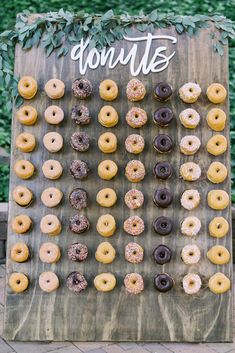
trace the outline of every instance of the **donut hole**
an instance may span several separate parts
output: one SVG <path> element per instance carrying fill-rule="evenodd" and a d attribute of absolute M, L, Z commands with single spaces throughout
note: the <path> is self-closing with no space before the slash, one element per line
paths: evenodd
<path fill-rule="evenodd" d="M 83 89 L 84 86 L 82 82 L 81 81 L 78 85 L 79 88 L 82 89 Z"/>
<path fill-rule="evenodd" d="M 161 173 L 165 173 L 166 172 L 166 168 L 165 167 L 161 167 L 160 170 Z"/>
<path fill-rule="evenodd" d="M 217 168 L 216 171 L 218 174 L 220 172 L 220 168 Z"/>
<path fill-rule="evenodd" d="M 138 88 L 139 87 L 135 86 L 133 87 L 133 91 L 136 91 Z"/>
<path fill-rule="evenodd" d="M 17 281 L 16 279 L 16 284 L 18 284 L 18 286 L 21 282 L 21 280 L 19 278 Z"/>
<path fill-rule="evenodd" d="M 217 229 L 220 229 L 222 227 L 221 224 L 217 224 Z"/>
<path fill-rule="evenodd" d="M 165 228 L 163 229 L 167 228 L 167 223 L 166 222 L 162 222 L 161 224 L 161 228 Z"/>
<path fill-rule="evenodd" d="M 137 223 L 133 223 L 132 225 L 133 227 L 137 227 Z"/>
<path fill-rule="evenodd" d="M 221 196 L 217 196 L 217 200 L 220 201 L 222 200 L 222 197 Z"/>
<path fill-rule="evenodd" d="M 166 144 L 166 139 L 162 139 L 160 142 L 162 146 L 165 146 Z"/>
<path fill-rule="evenodd" d="M 54 117 L 56 115 L 55 111 L 53 111 L 52 114 Z"/>
<path fill-rule="evenodd" d="M 28 139 L 27 138 L 23 138 L 23 142 L 26 143 L 28 142 Z"/>
<path fill-rule="evenodd" d="M 52 138 L 51 141 L 51 143 L 54 143 L 55 142 L 55 138 Z"/>
<path fill-rule="evenodd" d="M 221 257 L 222 255 L 222 253 L 220 252 L 218 252 L 218 256 Z"/>
<path fill-rule="evenodd" d="M 189 223 L 189 227 L 193 227 L 195 225 L 193 223 Z"/>
<path fill-rule="evenodd" d="M 109 222 L 107 221 L 105 221 L 104 224 L 105 227 L 108 227 L 109 226 Z"/>
<path fill-rule="evenodd" d="M 137 168 L 133 168 L 133 171 L 136 172 L 137 172 L 138 169 Z"/>
<path fill-rule="evenodd" d="M 220 90 L 218 89 L 216 89 L 215 93 L 218 94 L 219 94 Z"/>
<path fill-rule="evenodd" d="M 218 120 L 219 116 L 217 115 L 215 115 L 215 120 Z"/>
<path fill-rule="evenodd" d="M 188 119 L 192 119 L 193 118 L 192 114 L 189 114 L 188 117 Z"/>
<path fill-rule="evenodd" d="M 137 118 L 139 118 L 139 114 L 137 113 L 135 113 L 134 117 Z"/>
<path fill-rule="evenodd" d="M 194 199 L 193 196 L 189 196 L 188 199 L 188 200 L 192 201 Z"/>
<path fill-rule="evenodd" d="M 195 282 L 192 280 L 189 281 L 189 286 L 192 286 L 190 287 L 194 286 Z"/>
<path fill-rule="evenodd" d="M 166 195 L 165 194 L 161 194 L 160 197 L 161 200 L 166 200 Z"/>
<path fill-rule="evenodd" d="M 24 170 L 26 169 L 26 166 L 24 164 L 20 167 Z"/>
<path fill-rule="evenodd" d="M 168 115 L 164 112 L 162 112 L 161 116 L 162 118 L 166 118 L 167 116 Z"/>
<path fill-rule="evenodd" d="M 132 280 L 131 284 L 132 283 L 134 286 L 136 284 L 136 280 Z"/>
<path fill-rule="evenodd" d="M 50 250 L 47 250 L 47 254 L 50 254 L 51 253 Z"/>
<path fill-rule="evenodd" d="M 17 254 L 21 254 L 22 253 L 21 249 L 17 249 L 16 253 L 17 251 Z"/>
<path fill-rule="evenodd" d="M 53 198 L 53 194 L 49 194 L 49 197 L 52 198 Z"/>
<path fill-rule="evenodd" d="M 108 250 L 104 250 L 103 253 L 104 255 L 108 255 L 109 253 L 109 251 Z"/>
<path fill-rule="evenodd" d="M 132 200 L 136 200 L 138 198 L 134 195 L 133 194 Z"/>
<path fill-rule="evenodd" d="M 19 192 L 19 196 L 21 199 L 24 195 L 25 194 L 21 192 L 20 194 Z"/>
<path fill-rule="evenodd" d="M 191 250 L 188 254 L 190 255 L 188 256 L 194 256 L 194 252 L 192 251 Z"/>
<path fill-rule="evenodd" d="M 193 93 L 191 92 L 193 92 L 193 88 L 189 88 L 189 92 Z"/>
<path fill-rule="evenodd" d="M 50 226 L 52 225 L 52 222 L 48 222 L 47 225 Z"/>
<path fill-rule="evenodd" d="M 188 141 L 188 145 L 191 146 L 192 145 L 192 141 Z"/>
<path fill-rule="evenodd" d="M 109 117 L 111 114 L 112 113 L 108 112 L 105 114 Z"/>
<path fill-rule="evenodd" d="M 105 141 L 108 143 L 110 142 L 110 139 L 108 138 L 107 137 Z"/>
<path fill-rule="evenodd" d="M 137 141 L 135 140 L 133 140 L 133 145 L 136 145 L 137 143 Z"/>
<path fill-rule="evenodd" d="M 110 86 L 107 86 L 107 91 L 108 91 L 112 88 Z"/>
<path fill-rule="evenodd" d="M 82 114 L 81 110 L 78 110 L 77 115 L 79 116 L 83 115 Z"/>
<path fill-rule="evenodd" d="M 104 168 L 107 170 L 111 169 L 110 168 L 108 165 Z"/>
<path fill-rule="evenodd" d="M 18 223 L 19 226 L 22 226 L 23 224 L 23 222 L 19 220 Z"/>
<path fill-rule="evenodd" d="M 54 82 L 52 87 L 53 87 L 55 90 L 57 86 Z"/>
<path fill-rule="evenodd" d="M 55 169 L 54 168 L 51 164 L 50 169 L 51 170 Z"/>
<path fill-rule="evenodd" d="M 109 198 L 109 194 L 106 194 L 105 197 L 107 200 Z"/>
<path fill-rule="evenodd" d="M 103 282 L 104 286 L 105 285 L 107 284 L 107 280 L 104 279 Z"/>
<path fill-rule="evenodd" d="M 219 281 L 216 283 L 220 286 L 223 284 L 221 283 L 223 282 Z"/>
<path fill-rule="evenodd" d="M 25 110 L 25 115 L 28 116 L 29 114 L 28 110 Z"/>
<path fill-rule="evenodd" d="M 217 145 L 215 146 L 219 146 L 220 144 L 218 140 L 215 144 Z"/>
<path fill-rule="evenodd" d="M 163 286 L 167 285 L 167 281 L 163 279 L 160 281 L 160 282 L 162 286 Z"/>
<path fill-rule="evenodd" d="M 193 168 L 189 168 L 189 172 L 192 173 L 193 172 Z"/>
<path fill-rule="evenodd" d="M 27 89 L 30 85 L 28 82 L 25 82 L 24 85 Z"/>
<path fill-rule="evenodd" d="M 137 253 L 135 249 L 132 253 L 134 255 L 138 254 Z"/>
<path fill-rule="evenodd" d="M 165 257 L 165 253 L 164 252 L 160 252 L 159 254 L 160 258 L 164 258 Z"/>
<path fill-rule="evenodd" d="M 47 278 L 46 283 L 50 283 L 50 280 L 48 279 Z"/>

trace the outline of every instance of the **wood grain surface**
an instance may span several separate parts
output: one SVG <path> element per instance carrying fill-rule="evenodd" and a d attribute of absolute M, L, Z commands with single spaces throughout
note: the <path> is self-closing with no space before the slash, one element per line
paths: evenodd
<path fill-rule="evenodd" d="M 207 141 L 214 133 L 206 124 L 206 113 L 214 106 L 206 99 L 205 90 L 212 82 L 221 82 L 228 90 L 228 54 L 226 48 L 223 58 L 212 51 L 211 39 L 206 29 L 192 39 L 185 35 L 178 36 L 172 28 L 157 30 L 156 34 L 167 34 L 177 36 L 178 42 L 175 46 L 176 53 L 166 70 L 160 73 L 137 76 L 146 86 L 147 94 L 144 100 L 134 105 L 145 109 L 149 117 L 147 125 L 137 131 L 129 127 L 125 121 L 125 114 L 134 104 L 126 100 L 126 85 L 131 78 L 128 65 L 109 70 L 105 67 L 87 71 L 86 77 L 93 83 L 93 94 L 85 103 L 90 109 L 92 120 L 91 125 L 79 128 L 71 120 L 71 108 L 78 102 L 71 94 L 71 82 L 80 76 L 78 62 L 71 60 L 69 55 L 58 60 L 54 53 L 47 59 L 40 47 L 24 52 L 17 46 L 15 56 L 15 73 L 20 76 L 31 75 L 37 79 L 40 91 L 30 103 L 37 109 L 40 118 L 34 127 L 20 125 L 16 120 L 14 111 L 12 125 L 12 142 L 7 263 L 7 279 L 13 271 L 25 272 L 30 278 L 29 290 L 19 295 L 13 294 L 7 285 L 6 294 L 5 337 L 10 340 L 62 340 L 93 341 L 97 340 L 112 341 L 232 341 L 232 290 L 220 296 L 211 293 L 207 287 L 209 277 L 219 270 L 232 279 L 232 262 L 224 266 L 212 265 L 206 257 L 207 250 L 215 244 L 225 245 L 231 253 L 231 232 L 223 239 L 211 238 L 208 233 L 208 222 L 217 215 L 222 215 L 231 222 L 230 207 L 223 211 L 213 211 L 207 206 L 206 197 L 208 190 L 220 188 L 230 191 L 230 176 L 222 185 L 213 185 L 206 179 L 206 170 L 212 161 L 218 160 L 230 167 L 230 152 L 218 157 L 209 156 L 205 148 Z M 97 247 L 104 239 L 97 232 L 95 226 L 98 216 L 110 212 L 117 220 L 117 232 L 109 240 L 118 253 L 113 264 L 103 265 L 95 260 L 94 254 Z M 109 129 L 102 127 L 97 120 L 98 111 L 106 103 L 99 98 L 98 85 L 105 77 L 115 80 L 119 87 L 119 97 L 111 104 L 117 109 L 120 119 L 116 127 Z M 90 219 L 91 229 L 82 235 L 75 235 L 68 228 L 69 218 L 77 212 L 70 207 L 68 195 L 77 185 L 87 189 L 89 196 L 89 207 L 82 212 Z M 56 242 L 62 248 L 62 258 L 56 265 L 43 264 L 39 259 L 38 254 L 41 244 L 48 241 Z M 125 164 L 132 159 L 140 159 L 145 165 L 147 174 L 144 180 L 136 186 L 127 181 L 124 174 Z M 178 97 L 177 91 L 185 82 L 199 82 L 203 92 L 198 102 L 192 105 L 184 104 Z M 49 213 L 57 215 L 62 222 L 62 234 L 52 238 L 40 233 L 40 218 Z M 146 289 L 141 295 L 134 296 L 126 293 L 123 284 L 124 275 L 135 271 L 143 275 Z M 202 220 L 202 228 L 199 235 L 193 239 L 180 235 L 180 221 L 189 214 L 197 216 Z M 17 206 L 12 199 L 12 190 L 17 184 L 29 186 L 36 198 L 27 210 Z M 82 271 L 88 279 L 89 287 L 77 296 L 66 288 L 66 276 L 74 270 Z M 45 270 L 55 271 L 60 278 L 60 289 L 50 294 L 43 293 L 38 286 L 38 276 Z M 100 293 L 93 287 L 93 279 L 97 274 L 111 271 L 117 278 L 117 287 L 111 293 Z M 132 214 L 138 214 L 144 219 L 146 227 L 145 233 L 135 239 L 123 231 L 123 221 Z M 197 155 L 187 157 L 180 154 L 178 145 L 181 137 L 193 133 L 200 138 L 202 145 Z M 186 161 L 194 161 L 202 167 L 202 177 L 196 183 L 185 182 L 179 178 L 179 166 Z M 48 186 L 60 187 L 64 194 L 63 202 L 54 209 L 48 209 L 41 203 L 40 194 Z M 74 263 L 67 259 L 67 245 L 77 241 L 85 242 L 90 250 L 89 258 L 83 263 Z M 102 154 L 97 146 L 97 138 L 105 131 L 113 131 L 118 137 L 118 151 L 110 155 Z M 174 192 L 174 203 L 164 211 L 153 204 L 152 195 L 155 189 L 161 186 L 168 186 Z M 126 152 L 124 146 L 125 137 L 134 132 L 138 132 L 145 138 L 146 148 L 139 156 L 134 157 Z M 113 187 L 118 193 L 118 203 L 110 210 L 99 207 L 95 200 L 97 191 L 104 187 Z M 124 248 L 127 243 L 134 240 L 145 248 L 145 262 L 136 265 L 128 263 L 124 257 Z M 63 80 L 66 86 L 66 93 L 62 99 L 52 102 L 43 91 L 44 84 L 53 77 Z M 201 114 L 200 126 L 194 130 L 187 130 L 179 123 L 178 114 L 191 105 Z M 29 154 L 20 153 L 15 146 L 16 135 L 24 131 L 33 132 L 37 140 L 37 149 Z M 180 207 L 180 197 L 183 191 L 190 188 L 199 189 L 202 204 L 194 211 L 189 212 Z M 9 256 L 10 247 L 21 239 L 29 245 L 31 253 L 30 261 L 22 264 L 13 263 Z M 64 146 L 61 152 L 54 154 L 48 152 L 43 146 L 42 139 L 47 131 L 57 131 L 64 136 Z M 135 211 L 130 211 L 123 202 L 124 193 L 133 187 L 141 189 L 145 196 L 145 206 Z M 183 245 L 196 243 L 202 251 L 201 261 L 195 266 L 186 266 L 179 257 Z M 91 148 L 86 153 L 77 153 L 70 147 L 70 135 L 77 130 L 88 132 L 91 140 Z M 15 235 L 10 226 L 12 218 L 21 213 L 29 214 L 33 221 L 33 229 L 27 235 Z M 111 181 L 103 181 L 96 175 L 99 161 L 109 158 L 117 162 L 119 168 L 118 175 Z M 203 286 L 198 294 L 190 296 L 184 293 L 181 283 L 184 275 L 189 272 L 201 274 Z M 50 181 L 43 176 L 41 168 L 43 162 L 48 159 L 60 160 L 64 169 L 63 175 L 58 181 Z M 153 124 L 152 117 L 155 110 L 164 105 L 171 107 L 175 115 L 174 123 L 164 129 Z M 152 140 L 158 133 L 168 133 L 174 140 L 176 145 L 170 154 L 158 154 L 152 147 Z M 91 170 L 88 178 L 81 182 L 73 180 L 69 172 L 70 161 L 80 158 L 88 162 Z M 30 160 L 36 167 L 36 174 L 28 181 L 19 180 L 12 170 L 15 162 L 20 159 Z M 52 103 L 60 105 L 65 111 L 65 121 L 59 126 L 47 125 L 43 115 L 45 109 Z M 152 229 L 152 221 L 161 214 L 173 218 L 174 228 L 171 234 L 165 237 L 157 236 Z M 160 160 L 168 160 L 174 168 L 174 176 L 165 182 L 156 180 L 152 173 L 153 164 Z M 162 295 L 154 289 L 153 282 L 154 275 L 165 271 L 175 279 L 175 288 Z M 153 87 L 159 81 L 167 81 L 174 89 L 174 93 L 168 103 L 162 104 L 153 99 Z M 151 251 L 159 244 L 165 244 L 171 248 L 173 255 L 171 262 L 162 266 L 154 264 Z M 229 139 L 229 105 L 227 100 L 221 107 L 227 112 L 228 120 L 223 134 Z M 129 48 L 131 44 L 124 41 L 116 43 L 116 47 Z M 144 49 L 144 43 L 139 43 L 138 61 Z"/>

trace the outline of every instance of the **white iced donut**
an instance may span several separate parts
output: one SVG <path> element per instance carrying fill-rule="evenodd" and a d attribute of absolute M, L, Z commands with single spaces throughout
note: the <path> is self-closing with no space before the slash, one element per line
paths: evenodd
<path fill-rule="evenodd" d="M 199 179 L 201 175 L 201 169 L 199 165 L 193 162 L 186 162 L 180 166 L 180 174 L 182 178 L 186 181 L 195 181 Z"/>
<path fill-rule="evenodd" d="M 197 245 L 193 244 L 189 244 L 184 247 L 181 252 L 181 257 L 184 263 L 188 265 L 192 265 L 198 263 L 200 259 L 201 255 L 201 254 L 200 250 Z"/>
<path fill-rule="evenodd" d="M 194 209 L 199 206 L 200 200 L 200 195 L 198 191 L 194 189 L 188 189 L 190 190 L 185 190 L 181 197 L 181 204 L 185 209 L 190 210 Z"/>
<path fill-rule="evenodd" d="M 197 274 L 191 273 L 189 273 L 185 276 L 184 277 L 182 283 L 183 284 L 183 288 L 185 292 L 185 293 L 190 294 L 196 294 L 200 289 L 202 284 L 201 279 Z"/>
<path fill-rule="evenodd" d="M 201 93 L 201 89 L 199 85 L 195 83 L 190 82 L 185 84 L 179 89 L 179 95 L 182 100 L 186 103 L 192 103 L 196 102 Z"/>
<path fill-rule="evenodd" d="M 201 228 L 201 222 L 197 217 L 193 216 L 189 216 L 184 219 L 181 225 L 181 230 L 182 234 L 190 237 L 195 236 L 198 234 Z"/>
<path fill-rule="evenodd" d="M 197 136 L 191 135 L 187 135 L 182 138 L 180 142 L 180 150 L 183 154 L 188 155 L 192 155 L 196 153 L 200 147 L 201 146 L 201 142 L 199 138 Z"/>
<path fill-rule="evenodd" d="M 200 117 L 199 113 L 196 110 L 189 108 L 184 110 L 180 113 L 179 118 L 180 120 L 182 125 L 186 128 L 191 129 L 193 129 L 197 127 L 200 121 Z"/>

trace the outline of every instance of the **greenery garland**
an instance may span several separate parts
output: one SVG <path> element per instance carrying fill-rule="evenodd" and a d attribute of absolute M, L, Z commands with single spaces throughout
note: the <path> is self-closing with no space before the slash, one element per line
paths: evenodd
<path fill-rule="evenodd" d="M 72 44 L 79 41 L 83 38 L 90 37 L 90 48 L 96 47 L 99 50 L 106 46 L 110 46 L 114 41 L 122 39 L 125 34 L 130 34 L 133 24 L 141 32 L 152 32 L 157 28 L 165 28 L 173 25 L 178 34 L 186 33 L 191 37 L 197 34 L 200 29 L 205 28 L 211 28 L 210 32 L 213 48 L 219 55 L 223 55 L 223 46 L 228 44 L 228 39 L 235 39 L 235 26 L 234 22 L 222 16 L 217 15 L 211 16 L 202 15 L 186 16 L 179 16 L 172 14 L 162 14 L 155 10 L 146 16 L 142 11 L 136 16 L 131 16 L 127 13 L 117 16 L 110 10 L 103 15 L 89 14 L 83 12 L 73 13 L 62 9 L 57 12 L 50 12 L 44 15 L 32 15 L 29 11 L 25 11 L 17 16 L 16 24 L 13 29 L 4 31 L 0 36 L 0 86 L 5 88 L 3 93 L 8 99 L 6 108 L 10 111 L 12 106 L 12 100 L 18 108 L 22 103 L 22 99 L 18 94 L 17 86 L 18 78 L 14 76 L 13 68 L 14 58 L 14 49 L 16 44 L 20 44 L 23 50 L 27 50 L 33 47 L 41 45 L 44 49 L 47 56 L 56 51 L 58 57 L 67 55 L 68 51 L 67 43 Z"/>

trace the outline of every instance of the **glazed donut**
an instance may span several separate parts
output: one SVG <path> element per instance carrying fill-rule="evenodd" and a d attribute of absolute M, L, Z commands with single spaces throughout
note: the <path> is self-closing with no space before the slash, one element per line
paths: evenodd
<path fill-rule="evenodd" d="M 181 123 L 184 127 L 189 129 L 193 129 L 197 127 L 200 121 L 200 116 L 196 110 L 189 108 L 184 110 L 180 113 L 179 118 Z"/>
<path fill-rule="evenodd" d="M 68 258 L 73 261 L 78 262 L 82 262 L 86 260 L 88 256 L 88 249 L 86 245 L 85 244 L 77 243 L 73 243 L 73 244 L 69 246 L 68 251 Z"/>
<path fill-rule="evenodd" d="M 61 256 L 61 252 L 59 247 L 58 245 L 53 243 L 48 242 L 42 244 L 39 250 L 39 256 L 40 260 L 44 263 L 48 263 L 50 264 L 58 262 Z"/>
<path fill-rule="evenodd" d="M 171 151 L 174 145 L 173 141 L 171 137 L 165 134 L 160 134 L 154 138 L 153 145 L 154 149 L 160 153 L 166 153 Z"/>
<path fill-rule="evenodd" d="M 91 95 L 92 91 L 92 86 L 91 82 L 87 79 L 83 78 L 81 78 L 74 80 L 74 82 L 72 84 L 72 92 L 75 97 L 81 99 L 86 99 Z"/>
<path fill-rule="evenodd" d="M 231 285 L 230 279 L 222 273 L 221 272 L 217 272 L 211 277 L 210 278 L 208 284 L 210 290 L 215 294 L 222 294 L 226 292 L 230 289 Z"/>
<path fill-rule="evenodd" d="M 206 120 L 207 119 L 208 126 L 213 130 L 218 132 L 224 130 L 226 121 L 226 115 L 224 111 L 218 108 L 213 108 L 208 112 L 207 116 Z"/>
<path fill-rule="evenodd" d="M 162 235 L 163 236 L 167 235 L 171 232 L 173 227 L 173 223 L 171 219 L 167 217 L 163 216 L 159 216 L 161 217 L 158 217 L 154 220 L 153 225 L 154 231 L 158 234 Z"/>
<path fill-rule="evenodd" d="M 95 255 L 96 260 L 104 264 L 108 264 L 113 262 L 115 258 L 116 254 L 116 252 L 112 245 L 108 242 L 104 242 L 100 244 L 99 245 L 96 250 Z"/>
<path fill-rule="evenodd" d="M 138 154 L 142 152 L 144 148 L 145 144 L 144 139 L 141 135 L 136 134 L 132 134 L 128 136 L 125 141 L 125 147 L 128 153 Z"/>
<path fill-rule="evenodd" d="M 221 238 L 227 235 L 227 234 L 229 230 L 229 224 L 227 220 L 223 217 L 215 217 L 209 224 L 209 232 L 210 236 L 217 238 Z"/>
<path fill-rule="evenodd" d="M 53 187 L 49 187 L 42 192 L 41 196 L 41 200 L 43 204 L 47 207 L 52 208 L 50 207 L 55 207 L 60 203 L 63 196 L 63 193 L 57 188 Z"/>
<path fill-rule="evenodd" d="M 15 273 L 17 272 L 10 274 L 9 280 L 8 282 L 10 287 L 13 292 L 18 293 L 24 292 L 28 287 L 29 286 L 29 282 L 28 278 L 25 274 L 21 273 Z"/>
<path fill-rule="evenodd" d="M 164 293 L 165 292 L 169 291 L 174 285 L 174 281 L 172 277 L 165 273 L 161 273 L 163 274 L 159 274 L 154 277 L 154 285 L 157 290 Z"/>
<path fill-rule="evenodd" d="M 22 152 L 28 153 L 33 151 L 36 145 L 35 135 L 34 137 L 34 135 L 30 133 L 25 132 L 20 134 L 16 137 L 16 141 L 15 143 L 17 148 Z"/>
<path fill-rule="evenodd" d="M 33 77 L 29 76 L 24 76 L 19 80 L 18 85 L 18 91 L 21 96 L 25 99 L 31 99 L 36 95 L 38 88 L 37 82 L 36 81 Z"/>
<path fill-rule="evenodd" d="M 112 101 L 116 99 L 118 95 L 118 87 L 116 83 L 113 80 L 107 79 L 100 83 L 99 89 L 99 93 L 101 98 L 106 101 Z"/>
<path fill-rule="evenodd" d="M 124 285 L 127 292 L 131 294 L 136 294 L 134 295 L 141 293 L 144 289 L 144 283 L 143 278 L 140 274 L 136 273 L 130 273 L 126 275 L 124 279 Z"/>
<path fill-rule="evenodd" d="M 189 273 L 185 276 L 184 277 L 182 283 L 185 293 L 190 294 L 194 294 L 198 293 L 200 289 L 202 284 L 201 279 L 199 276 L 199 275 L 193 273 Z"/>
<path fill-rule="evenodd" d="M 89 168 L 86 162 L 85 162 L 81 160 L 73 160 L 70 165 L 70 172 L 74 179 L 82 180 L 86 178 L 89 172 Z"/>
<path fill-rule="evenodd" d="M 115 204 L 117 200 L 117 196 L 115 191 L 113 189 L 109 188 L 104 188 L 99 191 L 96 196 L 96 200 L 99 205 L 103 207 L 111 207 Z"/>
<path fill-rule="evenodd" d="M 180 174 L 182 178 L 186 181 L 195 181 L 199 179 L 201 175 L 201 169 L 199 165 L 193 162 L 189 162 L 182 164 L 180 167 Z"/>
<path fill-rule="evenodd" d="M 86 191 L 84 189 L 80 188 L 76 188 L 74 189 L 73 189 L 69 196 L 69 200 L 72 207 L 80 211 L 81 210 L 87 207 L 88 200 L 88 196 Z"/>
<path fill-rule="evenodd" d="M 139 182 L 144 179 L 146 173 L 145 170 L 143 163 L 138 160 L 132 160 L 128 162 L 125 169 L 125 175 L 127 179 L 133 183 L 135 183 Z"/>
<path fill-rule="evenodd" d="M 172 88 L 169 84 L 164 82 L 161 82 L 157 84 L 154 89 L 154 98 L 161 102 L 166 101 L 171 97 L 172 93 Z"/>
<path fill-rule="evenodd" d="M 90 146 L 90 140 L 88 134 L 84 132 L 79 132 L 81 131 L 73 133 L 70 139 L 70 144 L 73 149 L 79 152 L 84 152 L 88 150 Z"/>
<path fill-rule="evenodd" d="M 48 133 L 44 135 L 43 140 L 44 147 L 50 152 L 55 153 L 53 152 L 57 152 L 61 150 L 63 146 L 63 138 L 59 133 L 55 132 L 48 132 Z"/>
<path fill-rule="evenodd" d="M 99 217 L 96 226 L 97 231 L 101 236 L 105 237 L 109 237 L 113 235 L 116 229 L 116 222 L 113 216 L 109 214 L 106 214 Z"/>
<path fill-rule="evenodd" d="M 23 234 L 29 231 L 32 225 L 32 221 L 30 217 L 27 215 L 22 214 L 15 217 L 12 222 L 12 229 L 15 233 L 19 234 Z"/>
<path fill-rule="evenodd" d="M 133 79 L 128 82 L 126 89 L 127 98 L 128 100 L 133 102 L 142 100 L 145 96 L 146 92 L 146 90 L 142 82 L 137 79 Z"/>
<path fill-rule="evenodd" d="M 195 236 L 198 234 L 201 228 L 201 222 L 198 217 L 193 216 L 189 216 L 184 219 L 181 225 L 181 232 L 182 234 L 190 237 Z"/>
<path fill-rule="evenodd" d="M 41 219 L 40 224 L 40 228 L 42 233 L 51 236 L 56 236 L 60 234 L 62 229 L 61 224 L 57 216 L 56 216 L 52 214 L 48 214 Z"/>
<path fill-rule="evenodd" d="M 59 287 L 59 280 L 57 276 L 54 272 L 50 271 L 46 272 L 44 272 L 40 274 L 39 279 L 39 285 L 42 291 L 43 290 L 45 292 L 50 293 L 55 290 Z"/>
<path fill-rule="evenodd" d="M 210 101 L 211 102 L 215 104 L 223 103 L 225 100 L 227 96 L 227 92 L 224 86 L 218 83 L 213 83 L 208 87 L 206 92 L 207 96 Z"/>
<path fill-rule="evenodd" d="M 125 247 L 125 258 L 128 262 L 136 264 L 142 262 L 144 257 L 144 250 L 140 245 L 136 243 L 130 242 Z"/>
<path fill-rule="evenodd" d="M 131 126 L 133 128 L 139 128 L 145 125 L 146 124 L 148 119 L 145 110 L 142 109 L 137 107 L 133 107 L 127 112 L 126 117 L 126 121 L 130 127 Z"/>
<path fill-rule="evenodd" d="M 64 96 L 65 89 L 65 85 L 64 84 L 61 80 L 57 79 L 51 79 L 46 83 L 44 88 L 45 92 L 49 98 L 54 99 L 59 99 Z"/>
<path fill-rule="evenodd" d="M 24 125 L 29 125 L 27 126 L 33 125 L 36 123 L 38 115 L 37 116 L 37 112 L 35 108 L 29 105 L 21 107 L 16 113 L 16 117 L 19 122 Z"/>
<path fill-rule="evenodd" d="M 155 124 L 162 127 L 166 127 L 170 124 L 174 117 L 173 112 L 169 107 L 159 107 L 154 113 L 153 120 L 154 124 Z"/>
<path fill-rule="evenodd" d="M 24 243 L 23 242 L 19 242 L 14 244 L 10 251 L 10 255 L 11 259 L 12 260 L 16 262 L 21 263 L 27 261 L 29 257 L 29 250 L 28 246 Z"/>
<path fill-rule="evenodd" d="M 181 203 L 182 207 L 183 207 L 187 210 L 192 210 L 198 207 L 198 206 L 200 202 L 200 195 L 198 191 L 194 189 L 190 189 L 184 191 L 181 197 Z"/>
<path fill-rule="evenodd" d="M 227 173 L 228 175 L 227 169 L 224 164 L 223 164 L 219 162 L 212 162 L 209 167 L 207 173 L 207 177 L 211 182 L 216 184 L 221 183 L 227 178 Z"/>
<path fill-rule="evenodd" d="M 226 136 L 220 135 L 219 134 L 211 137 L 208 141 L 206 147 L 208 152 L 213 155 L 216 156 L 223 154 L 227 149 L 227 139 L 224 137 Z"/>
<path fill-rule="evenodd" d="M 94 285 L 97 290 L 103 292 L 108 292 L 113 290 L 116 285 L 116 280 L 115 276 L 111 273 L 101 273 L 94 278 Z"/>
<path fill-rule="evenodd" d="M 114 161 L 110 160 L 105 160 L 101 162 L 100 162 L 98 166 L 98 174 L 100 178 L 106 180 L 110 180 L 115 177 L 118 171 L 118 169 L 117 165 Z"/>
<path fill-rule="evenodd" d="M 154 167 L 153 170 L 154 175 L 159 179 L 166 180 L 172 176 L 173 171 L 172 167 L 169 162 L 164 161 L 160 161 L 162 162 L 157 162 Z"/>
<path fill-rule="evenodd" d="M 90 123 L 91 119 L 89 109 L 85 106 L 81 104 L 72 107 L 71 117 L 72 121 L 73 121 L 78 125 L 86 125 Z"/>
<path fill-rule="evenodd" d="M 182 138 L 180 142 L 180 151 L 185 155 L 192 155 L 196 153 L 199 149 L 201 145 L 201 141 L 200 140 L 197 136 L 191 135 L 187 135 Z"/>
<path fill-rule="evenodd" d="M 159 245 L 154 249 L 153 253 L 153 257 L 156 263 L 162 265 L 166 264 L 166 263 L 170 262 L 172 255 L 172 251 L 167 246 L 163 245 Z"/>
<path fill-rule="evenodd" d="M 19 178 L 24 179 L 29 179 L 34 173 L 34 169 L 35 171 L 34 165 L 30 162 L 26 160 L 20 160 L 15 163 L 14 168 L 15 173 Z"/>
<path fill-rule="evenodd" d="M 230 254 L 228 250 L 223 246 L 219 245 L 215 245 L 207 252 L 207 256 L 210 261 L 214 264 L 221 265 L 227 264 L 229 262 L 230 258 Z"/>
<path fill-rule="evenodd" d="M 191 265 L 196 264 L 199 262 L 201 255 L 201 254 L 200 250 L 197 245 L 193 244 L 189 244 L 191 245 L 185 245 L 181 252 L 181 257 L 184 263 L 188 265 Z"/>
<path fill-rule="evenodd" d="M 98 146 L 100 150 L 104 153 L 112 153 L 116 151 L 117 147 L 117 139 L 116 135 L 110 132 L 106 132 L 101 135 L 100 136 L 98 140 Z"/>
<path fill-rule="evenodd" d="M 88 284 L 86 279 L 84 275 L 77 271 L 72 271 L 68 276 L 66 282 L 66 284 L 69 290 L 77 294 L 85 290 Z"/>
<path fill-rule="evenodd" d="M 119 119 L 117 111 L 111 106 L 107 106 L 109 105 L 102 107 L 98 115 L 98 120 L 101 125 L 105 127 L 113 127 L 116 125 L 117 125 Z"/>
<path fill-rule="evenodd" d="M 165 188 L 160 188 L 162 189 L 157 189 L 154 193 L 153 197 L 153 201 L 154 203 L 157 207 L 166 208 L 172 203 L 173 199 L 173 195 L 171 191 L 169 189 Z"/>
<path fill-rule="evenodd" d="M 222 190 L 211 190 L 210 192 L 209 190 L 207 197 L 208 206 L 215 210 L 222 210 L 226 208 L 229 204 L 229 197 L 226 191 Z"/>
<path fill-rule="evenodd" d="M 81 214 L 77 214 L 73 216 L 72 216 L 69 221 L 69 227 L 71 231 L 77 234 L 80 234 L 84 232 L 89 229 L 90 225 L 89 221 L 86 216 L 85 216 Z"/>
<path fill-rule="evenodd" d="M 145 228 L 145 226 L 144 222 L 140 217 L 135 215 L 136 216 L 132 216 L 126 219 L 124 222 L 123 229 L 124 227 L 125 232 L 133 236 L 137 236 L 143 233 Z"/>
<path fill-rule="evenodd" d="M 55 105 L 51 105 L 46 109 L 44 113 L 44 117 L 47 123 L 49 124 L 56 125 L 62 122 L 64 118 L 64 111 L 60 107 Z"/>
<path fill-rule="evenodd" d="M 179 95 L 183 102 L 188 103 L 192 103 L 196 102 L 199 97 L 201 93 L 201 89 L 199 85 L 198 84 L 189 82 L 189 83 L 184 84 L 179 90 Z"/>
<path fill-rule="evenodd" d="M 53 160 L 48 160 L 43 163 L 42 169 L 44 176 L 48 179 L 55 180 L 59 178 L 62 175 L 63 169 L 59 161 Z"/>
<path fill-rule="evenodd" d="M 24 186 L 19 185 L 15 187 L 13 191 L 13 198 L 16 203 L 21 206 L 26 207 L 30 205 L 33 199 L 33 195 L 31 191 L 31 190 Z"/>
<path fill-rule="evenodd" d="M 125 203 L 129 209 L 135 209 L 140 208 L 143 204 L 144 200 L 144 196 L 142 192 L 141 191 L 136 189 L 131 189 L 133 190 L 129 190 L 125 195 L 124 199 Z"/>

